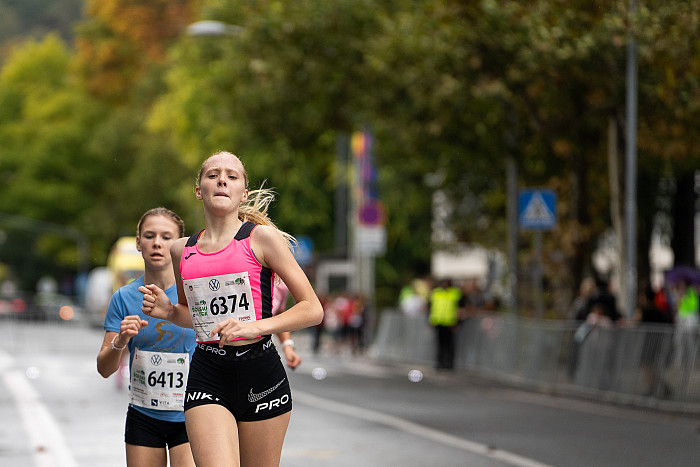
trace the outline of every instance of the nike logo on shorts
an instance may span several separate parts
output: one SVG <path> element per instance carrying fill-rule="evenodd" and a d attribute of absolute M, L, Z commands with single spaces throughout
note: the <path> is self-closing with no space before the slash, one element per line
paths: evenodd
<path fill-rule="evenodd" d="M 247 397 L 249 402 L 255 402 L 260 400 L 275 391 L 284 382 L 286 378 L 284 378 L 274 386 L 258 394 L 253 393 L 253 389 L 251 388 L 249 393 Z"/>
<path fill-rule="evenodd" d="M 248 349 L 242 352 L 239 352 L 237 350 L 235 355 L 238 357 L 243 355 L 251 350 L 252 349 Z"/>

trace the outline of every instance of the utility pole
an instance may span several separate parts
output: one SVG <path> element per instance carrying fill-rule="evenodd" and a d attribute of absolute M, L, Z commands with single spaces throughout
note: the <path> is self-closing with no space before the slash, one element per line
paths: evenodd
<path fill-rule="evenodd" d="M 636 227 L 637 215 L 636 204 L 637 198 L 636 194 L 637 184 L 637 148 L 636 144 L 637 134 L 637 53 L 633 27 L 633 23 L 636 12 L 636 0 L 629 0 L 629 26 L 627 47 L 626 86 L 626 113 L 625 184 L 626 192 L 625 196 L 626 246 L 627 268 L 625 272 L 626 280 L 626 316 L 630 319 L 633 315 L 636 303 L 637 287 L 637 277 L 636 256 L 637 244 Z"/>
<path fill-rule="evenodd" d="M 517 317 L 518 315 L 518 262 L 517 258 L 518 254 L 518 198 L 517 175 L 517 168 L 514 156 L 509 156 L 506 161 L 507 171 L 507 207 L 508 229 L 508 282 L 510 290 L 510 302 L 509 307 L 512 314 Z"/>

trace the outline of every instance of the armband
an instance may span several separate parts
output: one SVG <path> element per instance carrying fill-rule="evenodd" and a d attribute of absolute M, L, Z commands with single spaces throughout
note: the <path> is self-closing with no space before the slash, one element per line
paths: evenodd
<path fill-rule="evenodd" d="M 288 339 L 281 343 L 282 348 L 284 348 L 288 346 L 290 346 L 294 347 L 294 342 L 292 339 Z"/>

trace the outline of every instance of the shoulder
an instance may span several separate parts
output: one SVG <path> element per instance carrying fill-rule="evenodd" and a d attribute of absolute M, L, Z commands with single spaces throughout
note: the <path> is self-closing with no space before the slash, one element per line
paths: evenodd
<path fill-rule="evenodd" d="M 260 246 L 264 246 L 278 244 L 284 244 L 284 240 L 281 234 L 275 227 L 264 225 L 255 225 L 251 233 L 251 240 Z"/>
<path fill-rule="evenodd" d="M 257 225 L 251 233 L 251 241 L 250 246 L 254 255 L 262 266 L 277 270 L 275 266 L 280 267 L 282 263 L 286 262 L 286 258 L 290 251 L 287 243 L 279 230 L 274 227 L 265 225 Z"/>
<path fill-rule="evenodd" d="M 260 224 L 253 224 L 251 232 L 251 235 L 258 237 L 262 236 L 275 235 L 279 236 L 280 234 L 276 228 L 268 225 Z"/>
<path fill-rule="evenodd" d="M 183 237 L 174 241 L 171 245 L 170 249 L 173 259 L 178 258 L 182 253 L 189 238 L 190 237 Z M 177 256 L 174 255 L 177 254 Z"/>

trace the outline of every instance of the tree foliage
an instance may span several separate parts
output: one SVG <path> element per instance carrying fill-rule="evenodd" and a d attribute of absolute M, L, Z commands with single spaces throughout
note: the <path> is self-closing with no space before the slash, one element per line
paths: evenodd
<path fill-rule="evenodd" d="M 649 79 L 643 71 L 660 61 L 673 69 L 663 72 L 665 77 L 680 75 L 688 56 L 697 56 L 693 41 L 679 35 L 693 30 L 696 7 L 681 1 L 683 18 L 674 18 L 674 5 L 653 4 L 632 17 L 625 1 L 607 4 L 591 1 L 563 2 L 461 1 L 373 2 L 347 0 L 330 4 L 314 2 L 277 3 L 263 12 L 260 2 L 204 2 L 207 16 L 244 27 L 235 38 L 216 38 L 198 46 L 210 49 L 213 41 L 224 50 L 214 68 L 222 73 L 206 77 L 207 90 L 223 90 L 217 102 L 227 102 L 221 122 L 231 120 L 235 147 L 269 144 L 279 163 L 285 151 L 302 148 L 308 160 L 295 152 L 294 166 L 303 166 L 313 178 L 317 161 L 332 166 L 330 131 L 343 132 L 369 121 L 376 131 L 382 195 L 388 207 L 390 249 L 386 259 L 397 270 L 415 271 L 428 261 L 432 189 L 441 189 L 450 195 L 454 207 L 452 227 L 461 241 L 473 241 L 502 248 L 505 237 L 505 157 L 516 157 L 520 186 L 550 186 L 559 192 L 559 225 L 547 244 L 551 257 L 564 255 L 564 261 L 548 262 L 573 273 L 567 280 L 572 289 L 588 268 L 597 237 L 609 228 L 608 125 L 612 118 L 621 134 L 624 127 L 626 46 L 629 36 L 636 39 L 640 53 L 640 173 L 660 175 L 659 160 L 669 162 L 669 155 L 647 146 L 643 130 L 657 118 L 646 108 L 649 100 L 668 123 L 676 108 L 693 109 L 684 102 L 660 101 L 658 88 L 668 91 L 663 80 Z M 654 203 L 640 204 L 640 219 L 653 218 Z M 668 34 L 685 46 L 675 57 L 669 47 Z M 685 97 L 694 96 L 693 75 L 689 75 Z M 677 145 L 662 136 L 659 144 L 665 147 Z M 653 187 L 659 184 L 659 176 L 644 180 Z M 438 186 L 426 186 L 426 178 L 438 182 Z M 256 152 L 257 167 L 265 167 Z M 389 272 L 392 281 L 402 275 Z"/>
<path fill-rule="evenodd" d="M 76 41 L 80 67 L 87 88 L 96 96 L 115 103 L 122 103 L 126 101 L 131 90 L 144 76 L 148 68 L 163 61 L 168 45 L 180 37 L 190 18 L 190 2 L 183 0 L 88 0 L 86 8 L 87 18 L 80 24 Z"/>
<path fill-rule="evenodd" d="M 319 253 L 334 253 L 334 197 L 338 181 L 351 179 L 347 161 L 339 157 L 338 142 L 354 130 L 372 128 L 380 194 L 387 211 L 388 250 L 377 266 L 381 304 L 390 304 L 400 283 L 429 270 L 433 193 L 446 193 L 453 207 L 450 226 L 459 242 L 474 242 L 504 250 L 507 230 L 506 161 L 517 162 L 519 187 L 545 186 L 557 190 L 559 225 L 545 239 L 547 277 L 553 288 L 572 290 L 590 267 L 590 257 L 598 239 L 611 225 L 608 161 L 610 121 L 618 133 L 618 154 L 624 153 L 626 43 L 633 36 L 638 47 L 639 131 L 638 135 L 640 264 L 662 211 L 670 220 L 665 232 L 677 239 L 678 257 L 693 257 L 692 228 L 695 193 L 687 187 L 700 162 L 695 143 L 698 117 L 699 5 L 679 0 L 642 2 L 632 15 L 626 1 L 494 0 L 301 0 L 296 2 L 244 0 L 89 0 L 73 51 L 56 38 L 26 44 L 5 61 L 0 78 L 1 209 L 82 228 L 99 250 L 132 227 L 142 210 L 162 203 L 180 213 L 193 231 L 201 224 L 201 209 L 192 197 L 193 180 L 204 157 L 222 148 L 241 155 L 255 188 L 264 182 L 280 194 L 271 214 L 291 234 L 311 236 Z M 196 19 L 218 20 L 241 27 L 237 34 L 221 37 L 186 36 L 185 26 Z M 520 234 L 522 261 L 526 265 L 529 235 Z M 35 180 L 42 182 L 42 190 L 31 190 Z"/>

